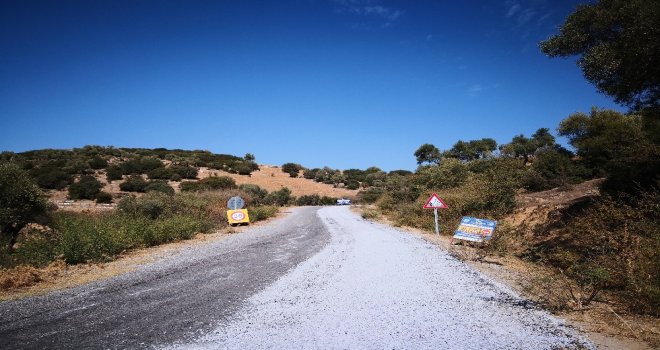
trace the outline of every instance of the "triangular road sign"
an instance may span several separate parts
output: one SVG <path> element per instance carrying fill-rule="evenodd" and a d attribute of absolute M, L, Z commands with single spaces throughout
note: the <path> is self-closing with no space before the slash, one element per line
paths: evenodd
<path fill-rule="evenodd" d="M 428 209 L 437 209 L 439 208 L 444 209 L 448 208 L 448 207 L 440 197 L 435 193 L 433 193 L 429 199 L 427 201 L 423 208 Z"/>

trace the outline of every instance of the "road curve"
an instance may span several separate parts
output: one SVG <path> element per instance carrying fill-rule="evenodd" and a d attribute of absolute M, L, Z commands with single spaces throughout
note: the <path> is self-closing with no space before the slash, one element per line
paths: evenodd
<path fill-rule="evenodd" d="M 386 226 L 365 221 L 344 207 L 327 207 L 318 211 L 318 216 L 332 236 L 330 243 L 321 251 L 251 298 L 232 316 L 219 324 L 215 330 L 192 341 L 179 342 L 169 347 L 177 349 L 558 349 L 587 349 L 595 347 L 574 330 L 558 319 L 517 296 L 513 292 L 478 273 L 440 249 L 414 236 Z"/>
<path fill-rule="evenodd" d="M 271 284 L 288 271 L 317 252 L 327 244 L 330 238 L 328 231 L 316 215 L 317 208 L 294 208 L 290 215 L 264 226 L 250 229 L 243 233 L 202 246 L 191 246 L 178 253 L 124 275 L 44 296 L 0 303 L 0 349 L 13 349 L 150 348 L 188 339 L 208 331 L 234 313 L 247 298 Z"/>

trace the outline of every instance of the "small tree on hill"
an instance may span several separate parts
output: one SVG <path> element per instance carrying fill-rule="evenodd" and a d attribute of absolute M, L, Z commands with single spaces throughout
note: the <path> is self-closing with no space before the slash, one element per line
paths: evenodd
<path fill-rule="evenodd" d="M 293 163 L 286 163 L 282 165 L 281 170 L 284 172 L 289 174 L 292 178 L 298 177 L 300 170 L 304 170 L 304 167 L 299 164 Z"/>
<path fill-rule="evenodd" d="M 4 164 L 0 164 L 0 237 L 2 241 L 12 248 L 19 233 L 28 223 L 35 221 L 36 218 L 46 213 L 48 209 L 48 205 L 44 195 L 37 185 L 27 173 L 14 164 L 8 163 Z"/>
<path fill-rule="evenodd" d="M 427 143 L 422 145 L 413 153 L 416 158 L 417 162 L 420 165 L 424 163 L 429 164 L 438 164 L 441 159 L 441 153 L 439 149 L 435 146 Z"/>
<path fill-rule="evenodd" d="M 90 175 L 83 175 L 80 180 L 70 185 L 68 190 L 69 194 L 69 198 L 74 199 L 95 199 L 100 190 L 103 186 L 96 178 Z"/>

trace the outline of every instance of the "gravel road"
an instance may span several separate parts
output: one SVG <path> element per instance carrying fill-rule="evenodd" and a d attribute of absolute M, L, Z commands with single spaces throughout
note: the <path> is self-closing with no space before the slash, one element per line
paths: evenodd
<path fill-rule="evenodd" d="M 73 289 L 18 301 L 0 303 L 0 349 L 27 348 L 131 348 L 253 349 L 528 349 L 593 348 L 580 334 L 544 311 L 535 308 L 509 290 L 474 271 L 442 250 L 414 236 L 386 226 L 365 221 L 346 207 L 296 208 L 285 218 L 208 245 L 194 246 L 127 274 Z"/>
<path fill-rule="evenodd" d="M 262 291 L 251 297 L 237 313 L 212 332 L 190 342 L 176 344 L 173 348 L 194 349 L 510 349 L 594 348 L 592 344 L 558 319 L 541 310 L 535 308 L 508 289 L 488 279 L 451 256 L 446 252 L 416 237 L 386 226 L 365 221 L 345 207 L 327 207 L 318 211 L 318 215 L 332 236 L 331 242 L 320 252 Z"/>
<path fill-rule="evenodd" d="M 146 348 L 173 343 L 212 330 L 218 323 L 234 313 L 247 298 L 271 284 L 288 271 L 317 252 L 328 243 L 331 236 L 316 216 L 317 208 L 295 208 L 287 217 L 207 245 L 191 245 L 178 253 L 124 275 L 72 289 L 17 301 L 0 303 L 0 349 L 79 349 Z"/>

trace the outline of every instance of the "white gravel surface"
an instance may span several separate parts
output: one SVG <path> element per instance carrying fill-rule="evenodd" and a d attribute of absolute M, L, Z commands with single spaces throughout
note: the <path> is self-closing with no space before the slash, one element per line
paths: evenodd
<path fill-rule="evenodd" d="M 414 236 L 383 225 L 365 221 L 346 207 L 329 207 L 319 210 L 318 215 L 332 235 L 331 241 L 324 249 L 254 296 L 231 318 L 212 332 L 189 344 L 177 344 L 175 348 L 250 349 L 545 349 L 594 347 L 577 332 L 546 312 L 533 307 L 510 290 L 476 272 L 444 251 Z"/>

